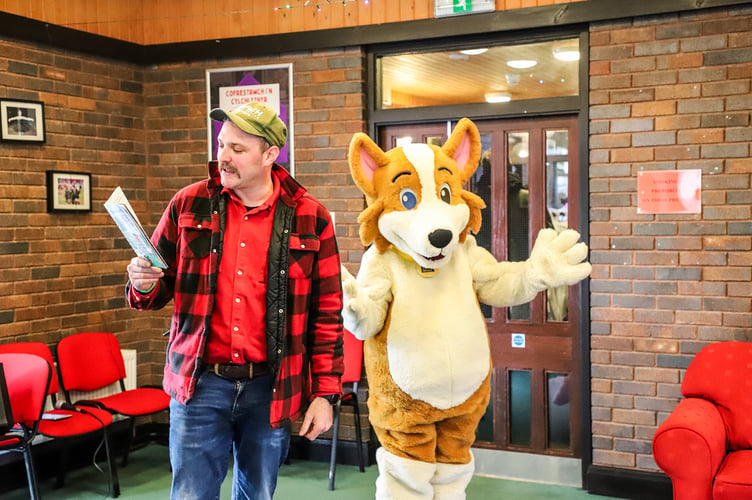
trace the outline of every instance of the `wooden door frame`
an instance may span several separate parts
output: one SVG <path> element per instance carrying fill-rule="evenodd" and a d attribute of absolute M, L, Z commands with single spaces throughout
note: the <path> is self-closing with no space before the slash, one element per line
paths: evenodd
<path fill-rule="evenodd" d="M 494 309 L 493 326 L 489 325 L 494 359 L 510 358 L 511 350 L 497 348 L 505 345 L 493 330 L 515 331 L 515 323 L 530 333 L 543 332 L 552 337 L 564 336 L 571 339 L 569 358 L 565 364 L 529 370 L 531 378 L 531 393 L 540 396 L 531 400 L 531 428 L 541 432 L 531 432 L 531 446 L 516 446 L 510 443 L 510 422 L 507 405 L 509 373 L 515 366 L 505 366 L 494 370 L 494 415 L 498 422 L 494 422 L 495 442 L 505 443 L 505 449 L 533 453 L 582 457 L 582 451 L 582 403 L 580 378 L 583 371 L 579 341 L 585 330 L 581 322 L 579 294 L 568 293 L 569 320 L 565 323 L 547 323 L 545 300 L 540 294 L 531 304 L 530 325 L 528 321 L 508 321 L 502 316 L 507 308 Z M 539 229 L 545 227 L 546 209 L 546 163 L 545 131 L 555 129 L 569 130 L 568 149 L 574 153 L 569 155 L 569 197 L 575 202 L 570 204 L 568 227 L 578 228 L 580 220 L 579 160 L 580 160 L 578 119 L 576 115 L 558 117 L 539 117 L 477 121 L 481 134 L 494 132 L 491 147 L 501 152 L 500 158 L 509 158 L 506 138 L 509 133 L 529 132 L 529 151 L 540 151 L 538 156 L 530 154 L 528 168 L 530 191 L 528 239 L 529 250 Z M 548 415 L 545 410 L 547 401 L 547 373 L 567 373 L 571 375 L 570 428 L 570 448 L 564 451 L 547 447 L 548 433 Z M 507 196 L 506 174 L 493 184 L 493 221 L 506 220 Z M 508 224 L 501 223 L 500 228 L 494 230 L 492 238 L 492 252 L 501 260 L 508 260 Z M 578 288 L 570 288 L 571 293 Z"/>

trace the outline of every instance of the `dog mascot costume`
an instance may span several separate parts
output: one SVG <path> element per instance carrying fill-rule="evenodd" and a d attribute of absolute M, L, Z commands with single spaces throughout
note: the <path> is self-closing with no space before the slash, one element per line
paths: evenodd
<path fill-rule="evenodd" d="M 364 342 L 364 357 L 369 387 L 369 417 L 381 445 L 377 452 L 379 475 L 376 482 L 377 500 L 462 499 L 475 469 L 471 448 L 475 438 L 475 430 L 489 403 L 492 366 L 487 328 L 478 302 L 499 308 L 524 303 L 548 288 L 572 285 L 587 277 L 592 267 L 586 262 L 587 248 L 574 230 L 541 230 L 526 262 L 499 262 L 486 250 L 478 245 L 469 231 L 479 231 L 484 201 L 463 187 L 477 167 L 481 152 L 480 134 L 471 120 L 462 118 L 443 147 L 413 143 L 384 152 L 364 133 L 354 134 L 348 153 L 353 180 L 365 195 L 368 207 L 359 216 L 361 241 L 370 247 L 365 253 L 356 279 L 343 267 L 344 311 L 345 327 Z"/>

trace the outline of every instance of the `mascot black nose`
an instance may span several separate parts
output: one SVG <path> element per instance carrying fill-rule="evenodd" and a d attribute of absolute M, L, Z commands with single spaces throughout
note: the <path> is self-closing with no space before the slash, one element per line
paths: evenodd
<path fill-rule="evenodd" d="M 434 247 L 439 248 L 444 248 L 449 244 L 452 239 L 452 233 L 450 230 L 442 229 L 438 229 L 431 232 L 428 236 L 429 241 Z"/>

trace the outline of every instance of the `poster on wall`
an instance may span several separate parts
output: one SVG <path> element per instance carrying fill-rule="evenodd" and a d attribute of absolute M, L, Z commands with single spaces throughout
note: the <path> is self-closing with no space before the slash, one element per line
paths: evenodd
<path fill-rule="evenodd" d="M 638 173 L 638 201 L 637 214 L 701 214 L 701 192 L 702 172 L 699 168 L 690 170 L 642 171 Z"/>
<path fill-rule="evenodd" d="M 288 139 L 276 161 L 294 175 L 294 146 L 292 84 L 292 63 L 288 64 L 227 68 L 206 71 L 207 87 L 207 110 L 208 156 L 210 161 L 217 159 L 217 138 L 222 124 L 208 118 L 209 110 L 219 107 L 230 110 L 249 102 L 262 102 L 276 111 L 288 128 Z"/>

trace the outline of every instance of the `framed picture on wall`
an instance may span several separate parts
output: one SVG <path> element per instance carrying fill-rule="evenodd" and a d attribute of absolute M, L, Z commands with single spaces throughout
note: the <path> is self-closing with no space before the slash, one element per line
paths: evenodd
<path fill-rule="evenodd" d="M 91 174 L 87 173 L 54 171 L 47 171 L 47 212 L 80 212 L 91 211 Z"/>
<path fill-rule="evenodd" d="M 16 100 L 8 100 L 4 99 L 0 101 L 0 138 L 4 141 L 11 141 L 45 143 L 44 104 L 38 101 Z"/>
<path fill-rule="evenodd" d="M 292 78 L 292 63 L 287 64 L 229 68 L 206 71 L 207 87 L 207 110 L 208 156 L 210 161 L 217 159 L 217 138 L 222 124 L 212 120 L 208 116 L 210 110 L 216 108 L 231 110 L 250 101 L 262 102 L 276 111 L 289 130 L 287 142 L 280 152 L 277 162 L 294 175 L 294 148 Z"/>

